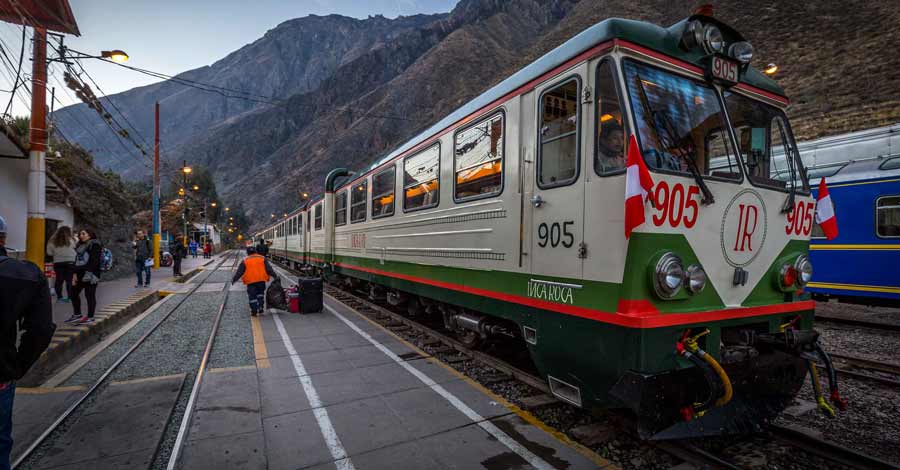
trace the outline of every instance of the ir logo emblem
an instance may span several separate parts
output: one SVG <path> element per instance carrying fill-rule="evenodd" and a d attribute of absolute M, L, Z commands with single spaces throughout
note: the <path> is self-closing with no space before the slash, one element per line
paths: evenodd
<path fill-rule="evenodd" d="M 745 189 L 736 194 L 726 207 L 722 220 L 721 233 L 721 246 L 724 258 L 732 267 L 743 267 L 749 265 L 754 260 L 761 250 L 766 238 L 767 226 L 766 207 L 757 192 L 751 189 Z"/>

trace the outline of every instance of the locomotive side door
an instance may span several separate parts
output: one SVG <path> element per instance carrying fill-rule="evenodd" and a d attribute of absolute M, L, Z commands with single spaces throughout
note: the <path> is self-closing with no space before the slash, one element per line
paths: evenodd
<path fill-rule="evenodd" d="M 584 185 L 580 183 L 583 154 L 582 149 L 583 136 L 581 129 L 582 109 L 581 96 L 586 68 L 583 64 L 575 71 L 536 89 L 534 148 L 533 181 L 525 202 L 528 206 L 532 215 L 530 224 L 531 240 L 530 252 L 531 262 L 531 272 L 541 280 L 565 283 L 569 280 L 581 281 L 583 273 L 583 261 L 579 254 L 579 247 L 583 240 L 583 219 Z M 529 286 L 537 293 L 554 291 L 543 287 Z M 543 298 L 554 302 L 558 299 Z"/>

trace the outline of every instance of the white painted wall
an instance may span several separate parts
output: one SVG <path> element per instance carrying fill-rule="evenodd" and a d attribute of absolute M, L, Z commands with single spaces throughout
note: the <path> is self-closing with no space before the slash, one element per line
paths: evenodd
<path fill-rule="evenodd" d="M 28 160 L 21 159 L 0 158 L 0 215 L 5 219 L 8 226 L 6 245 L 8 249 L 24 252 L 25 248 L 27 212 L 27 186 Z"/>
<path fill-rule="evenodd" d="M 6 246 L 12 251 L 24 253 L 26 244 L 27 200 L 28 160 L 0 158 L 0 215 L 6 220 L 8 227 Z M 71 208 L 61 204 L 48 201 L 46 218 L 57 220 L 61 223 L 73 227 L 74 221 L 74 212 Z"/>

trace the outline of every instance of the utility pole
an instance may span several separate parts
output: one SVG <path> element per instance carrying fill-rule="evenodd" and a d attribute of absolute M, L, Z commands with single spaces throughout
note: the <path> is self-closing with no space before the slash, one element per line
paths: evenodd
<path fill-rule="evenodd" d="M 152 236 L 154 267 L 158 269 L 160 266 L 160 244 L 161 240 L 160 205 L 160 177 L 159 173 L 160 167 L 160 140 L 159 119 L 160 109 L 158 100 L 155 104 L 155 125 L 154 148 L 154 164 L 153 187 L 152 212 Z"/>
<path fill-rule="evenodd" d="M 26 259 L 36 264 L 43 272 L 45 251 L 46 181 L 46 165 L 45 161 L 47 141 L 46 118 L 47 41 L 46 29 L 34 26 L 33 42 L 32 102 L 29 139 L 30 143 L 29 162 L 26 237 Z"/>
<path fill-rule="evenodd" d="M 182 195 L 184 204 L 183 217 L 184 222 L 183 241 L 184 244 L 187 245 L 188 211 L 189 211 L 188 206 L 187 179 L 188 174 L 192 171 L 187 165 L 186 159 L 184 160 L 182 169 L 183 179 Z"/>

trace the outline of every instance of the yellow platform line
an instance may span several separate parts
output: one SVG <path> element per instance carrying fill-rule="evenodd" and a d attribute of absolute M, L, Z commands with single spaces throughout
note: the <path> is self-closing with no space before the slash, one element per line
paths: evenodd
<path fill-rule="evenodd" d="M 815 288 L 833 289 L 846 290 L 872 292 L 891 293 L 900 294 L 900 287 L 878 286 L 859 285 L 851 284 L 824 283 L 818 282 L 809 282 L 806 287 Z"/>
<path fill-rule="evenodd" d="M 254 352 L 258 368 L 270 368 L 270 362 L 268 358 L 267 350 L 261 324 L 258 316 L 251 316 L 251 322 L 254 347 Z"/>
<path fill-rule="evenodd" d="M 217 368 L 212 368 L 207 371 L 210 373 L 220 373 L 233 372 L 245 370 L 256 369 L 256 366 L 252 365 L 246 365 L 242 366 L 237 366 Z"/>
<path fill-rule="evenodd" d="M 16 387 L 16 394 L 36 395 L 65 392 L 81 391 L 86 388 L 83 386 L 67 386 L 63 387 Z"/>
<path fill-rule="evenodd" d="M 476 381 L 430 355 L 430 354 L 365 316 L 348 307 L 349 310 L 359 317 L 386 332 L 411 349 L 424 356 L 425 360 L 433 363 L 443 368 L 487 396 L 492 400 L 504 406 L 525 421 L 552 436 L 563 444 L 569 447 L 590 460 L 600 468 L 607 470 L 621 469 L 618 465 L 604 458 L 589 448 L 572 440 L 564 433 L 546 424 L 529 412 L 518 407 L 485 387 Z M 326 294 L 327 297 L 338 303 L 345 305 L 331 296 Z"/>

